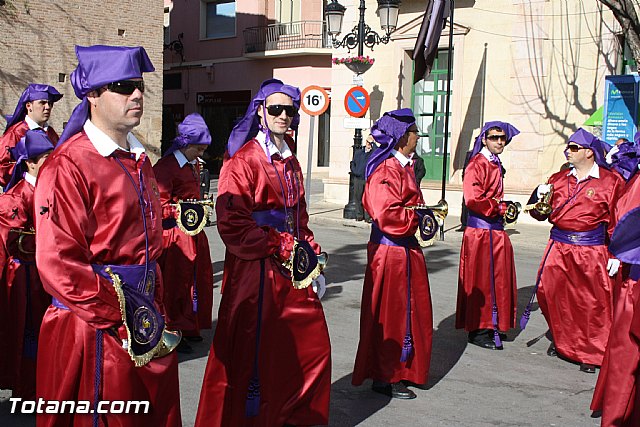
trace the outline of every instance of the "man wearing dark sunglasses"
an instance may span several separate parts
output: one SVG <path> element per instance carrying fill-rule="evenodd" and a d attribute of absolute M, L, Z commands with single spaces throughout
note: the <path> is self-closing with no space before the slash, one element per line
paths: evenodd
<path fill-rule="evenodd" d="M 485 124 L 475 141 L 465 173 L 463 183 L 464 199 L 470 213 L 464 231 L 460 257 L 458 291 L 456 318 L 456 328 L 464 328 L 468 333 L 469 343 L 488 349 L 494 350 L 503 348 L 504 333 L 515 326 L 515 318 L 517 306 L 517 295 L 516 274 L 513 249 L 508 235 L 504 230 L 504 216 L 510 202 L 504 200 L 503 168 L 499 156 L 506 146 L 520 132 L 508 122 L 492 121 Z"/>
<path fill-rule="evenodd" d="M 44 288 L 54 298 L 43 319 L 39 344 L 38 361 L 37 395 L 49 401 L 91 401 L 92 414 L 38 414 L 38 425 L 115 425 L 132 427 L 142 425 L 180 426 L 181 422 L 177 359 L 175 352 L 162 351 L 167 334 L 164 320 L 157 307 L 162 301 L 155 296 L 161 288 L 156 279 L 161 277 L 155 263 L 162 251 L 162 217 L 157 183 L 143 146 L 130 131 L 139 124 L 143 111 L 143 73 L 154 71 L 153 66 L 143 47 L 75 46 L 79 64 L 70 77 L 74 91 L 81 101 L 72 114 L 56 148 L 40 171 L 35 193 L 36 229 L 36 259 Z M 101 413 L 96 407 L 101 400 L 147 400 L 152 410 L 145 414 L 123 414 Z"/>
<path fill-rule="evenodd" d="M 28 130 L 41 129 L 45 131 L 52 142 L 56 144 L 59 137 L 53 127 L 48 125 L 53 105 L 63 97 L 53 86 L 42 84 L 29 84 L 20 97 L 13 114 L 7 117 L 7 125 L 4 133 L 0 138 L 0 184 L 3 188 L 10 181 L 16 160 L 12 155 L 11 151 Z"/>
<path fill-rule="evenodd" d="M 595 373 L 596 367 L 601 366 L 611 326 L 613 277 L 617 274 L 620 262 L 608 253 L 607 243 L 616 223 L 614 211 L 624 184 L 622 178 L 608 169 L 605 158 L 605 143 L 580 127 L 570 138 L 564 152 L 571 166 L 569 171 L 564 170 L 552 175 L 540 191 L 536 191 L 534 195 L 546 193 L 549 185 L 553 186 L 550 214 L 543 215 L 532 210 L 530 215 L 541 221 L 548 219 L 553 225 L 548 245 L 539 270 L 537 288 L 538 302 L 552 334 L 553 340 L 547 352 L 551 356 L 560 355 L 565 358 L 580 363 L 580 370 L 587 373 Z"/>
<path fill-rule="evenodd" d="M 293 141 L 286 133 L 289 128 L 297 129 L 299 118 L 300 90 L 275 79 L 264 81 L 243 117 L 234 128 L 228 142 L 228 157 L 221 170 L 216 207 L 218 231 L 226 247 L 221 299 L 218 319 L 204 378 L 195 425 L 199 427 L 259 425 L 266 426 L 301 425 L 327 425 L 331 379 L 330 341 L 320 298 L 324 292 L 324 277 L 320 276 L 308 288 L 293 288 L 292 277 L 282 263 L 291 259 L 294 239 L 300 242 L 307 242 L 306 259 L 313 259 L 312 251 L 319 255 L 320 249 L 309 227 L 301 167 L 292 151 Z M 303 265 L 292 260 L 298 269 Z"/>

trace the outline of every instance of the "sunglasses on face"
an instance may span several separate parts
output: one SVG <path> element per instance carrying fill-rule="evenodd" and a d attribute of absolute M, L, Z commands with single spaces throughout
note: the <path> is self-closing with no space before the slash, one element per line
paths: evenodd
<path fill-rule="evenodd" d="M 145 89 L 143 80 L 138 81 L 130 80 L 119 81 L 110 83 L 106 86 L 109 91 L 124 95 L 131 95 L 137 88 L 143 94 Z"/>
<path fill-rule="evenodd" d="M 294 117 L 298 110 L 292 105 L 280 105 L 276 104 L 272 105 L 266 106 L 266 109 L 269 115 L 272 116 L 277 117 L 281 115 L 284 110 L 288 117 Z"/>
<path fill-rule="evenodd" d="M 486 136 L 486 139 L 492 141 L 497 141 L 501 140 L 506 141 L 506 134 L 493 134 L 495 135 L 490 135 Z"/>
<path fill-rule="evenodd" d="M 580 150 L 585 149 L 585 147 L 582 147 L 578 145 L 568 145 L 565 150 L 566 151 L 568 150 L 575 153 L 579 151 Z"/>

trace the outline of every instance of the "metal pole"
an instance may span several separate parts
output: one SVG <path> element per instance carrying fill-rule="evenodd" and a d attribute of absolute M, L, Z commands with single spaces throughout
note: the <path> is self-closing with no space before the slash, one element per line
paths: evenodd
<path fill-rule="evenodd" d="M 311 211 L 310 210 L 311 184 L 312 165 L 313 151 L 313 142 L 315 134 L 315 126 L 316 116 L 314 115 L 310 117 L 309 140 L 308 149 L 307 170 L 307 174 L 305 182 L 305 189 L 307 212 Z"/>
<path fill-rule="evenodd" d="M 481 103 L 480 127 L 481 129 L 484 124 L 485 101 L 486 81 L 486 71 L 488 58 L 487 57 L 487 49 L 488 43 L 485 43 L 484 46 L 483 76 L 482 80 Z"/>
<path fill-rule="evenodd" d="M 445 114 L 444 139 L 443 154 L 442 179 L 441 199 L 445 199 L 446 193 L 446 183 L 448 175 L 447 169 L 448 163 L 448 158 L 447 153 L 448 149 L 450 105 L 452 64 L 453 54 L 453 29 L 455 1 L 451 0 L 450 8 L 449 27 L 449 40 L 448 57 L 447 80 L 447 90 Z M 444 220 L 443 225 L 440 230 L 440 234 L 441 240 L 444 240 Z"/>
<path fill-rule="evenodd" d="M 354 182 L 354 177 L 350 173 L 349 184 L 349 201 L 343 211 L 343 218 L 350 219 L 356 219 L 357 215 Z M 358 56 L 362 56 L 364 51 L 364 40 L 365 12 L 366 8 L 365 4 L 365 0 L 360 0 L 358 30 Z M 355 129 L 354 134 L 354 143 L 352 147 L 352 161 L 355 156 L 356 150 L 362 149 L 362 133 L 361 129 Z"/>

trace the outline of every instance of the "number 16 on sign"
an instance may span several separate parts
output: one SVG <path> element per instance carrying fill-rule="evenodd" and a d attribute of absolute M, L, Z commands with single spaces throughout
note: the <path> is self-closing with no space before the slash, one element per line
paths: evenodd
<path fill-rule="evenodd" d="M 311 175 L 313 151 L 313 141 L 315 134 L 315 124 L 316 116 L 323 114 L 328 108 L 330 101 L 329 95 L 326 90 L 319 86 L 312 85 L 305 88 L 301 94 L 301 109 L 310 116 L 309 143 L 308 150 L 307 173 L 305 184 L 305 189 L 307 209 L 309 210 L 311 190 Z"/>

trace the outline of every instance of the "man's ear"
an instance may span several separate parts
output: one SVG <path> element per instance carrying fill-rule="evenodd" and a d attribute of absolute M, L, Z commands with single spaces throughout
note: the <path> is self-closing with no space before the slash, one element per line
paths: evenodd
<path fill-rule="evenodd" d="M 27 101 L 25 104 L 25 106 L 28 112 L 31 112 L 31 108 L 33 104 L 31 101 Z"/>
<path fill-rule="evenodd" d="M 91 105 L 95 107 L 95 104 L 96 100 L 99 96 L 99 94 L 97 90 L 93 90 L 86 94 L 87 99 Z"/>

